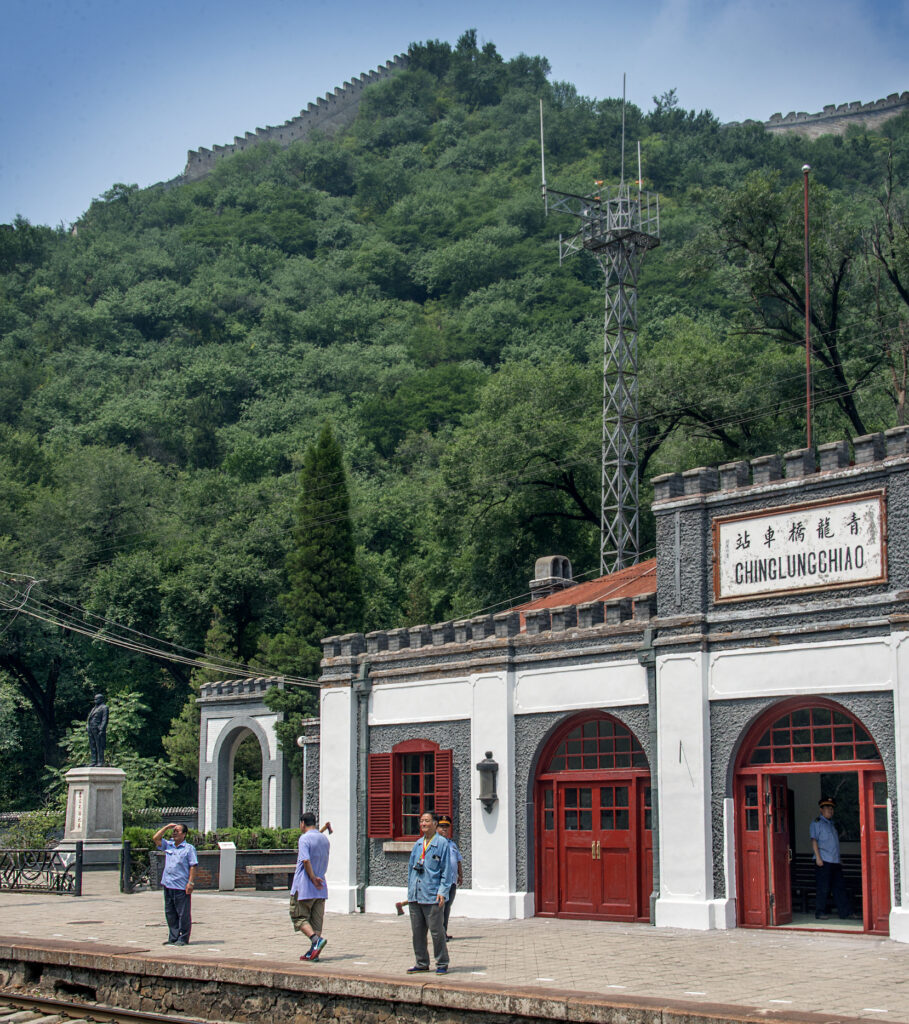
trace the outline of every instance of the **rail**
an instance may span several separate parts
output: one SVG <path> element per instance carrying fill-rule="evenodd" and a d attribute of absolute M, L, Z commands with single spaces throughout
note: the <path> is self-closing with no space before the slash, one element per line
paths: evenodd
<path fill-rule="evenodd" d="M 33 1011 L 38 1015 L 35 1020 L 41 1019 L 43 1024 L 52 1024 L 51 1018 L 56 1017 L 61 1022 L 72 1020 L 97 1022 L 101 1024 L 108 1022 L 153 1022 L 159 1024 L 202 1024 L 202 1018 L 197 1018 L 133 1010 L 88 1002 L 70 1002 L 48 997 L 15 994 L 0 990 L 0 1019 L 6 1018 L 9 1010 L 16 1013 L 16 1024 L 29 1024 L 29 1020 L 19 1016 L 19 1011 Z"/>

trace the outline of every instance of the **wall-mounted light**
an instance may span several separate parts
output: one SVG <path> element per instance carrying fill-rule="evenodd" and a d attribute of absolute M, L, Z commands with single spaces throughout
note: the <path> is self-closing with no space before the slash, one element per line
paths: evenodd
<path fill-rule="evenodd" d="M 475 765 L 480 775 L 480 790 L 478 798 L 482 803 L 486 812 L 491 812 L 498 799 L 496 787 L 498 764 L 492 757 L 492 751 L 486 751 L 484 759 Z"/>

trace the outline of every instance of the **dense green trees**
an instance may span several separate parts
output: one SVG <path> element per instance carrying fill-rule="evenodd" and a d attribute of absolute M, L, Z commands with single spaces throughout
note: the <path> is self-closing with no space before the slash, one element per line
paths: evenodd
<path fill-rule="evenodd" d="M 586 255 L 559 265 L 554 239 L 573 224 L 545 218 L 539 195 L 538 100 L 545 102 L 549 181 L 574 192 L 619 173 L 620 103 L 581 97 L 569 83 L 549 82 L 545 58 L 523 55 L 508 62 L 469 31 L 454 46 L 436 40 L 414 47 L 410 69 L 366 90 L 357 120 L 346 132 L 281 149 L 265 143 L 223 162 L 204 181 L 169 189 L 113 185 L 68 233 L 15 221 L 0 234 L 0 806 L 36 804 L 43 763 L 59 763 L 63 729 L 86 714 L 91 693 L 131 694 L 150 710 L 134 742 L 137 757 L 159 758 L 163 734 L 176 772 L 169 799 L 191 800 L 195 711 L 191 666 L 109 646 L 85 635 L 114 625 L 272 673 L 315 674 L 320 634 L 412 623 L 469 613 L 522 594 L 538 554 L 567 553 L 580 573 L 597 568 L 603 275 Z M 645 186 L 661 191 L 663 245 L 647 258 L 640 297 L 642 490 L 654 473 L 798 446 L 803 437 L 800 167 L 812 164 L 816 439 L 822 442 L 903 421 L 909 375 L 908 118 L 815 141 L 767 134 L 759 125 L 721 126 L 709 112 L 686 111 L 670 89 L 648 111 L 627 110 L 628 136 L 642 145 Z M 285 692 L 286 713 L 297 719 L 310 706 L 301 692 Z"/>

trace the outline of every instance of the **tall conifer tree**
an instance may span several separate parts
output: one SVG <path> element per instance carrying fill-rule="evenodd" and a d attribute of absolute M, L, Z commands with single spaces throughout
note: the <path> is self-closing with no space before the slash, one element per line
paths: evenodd
<path fill-rule="evenodd" d="M 288 621 L 287 630 L 270 645 L 270 662 L 282 661 L 281 670 L 316 678 L 321 654 L 320 642 L 323 637 L 358 630 L 362 625 L 364 606 L 361 577 L 356 564 L 349 496 L 341 449 L 327 423 L 315 443 L 306 450 L 300 478 L 300 490 L 295 509 L 292 546 L 286 561 L 289 590 L 281 597 Z"/>

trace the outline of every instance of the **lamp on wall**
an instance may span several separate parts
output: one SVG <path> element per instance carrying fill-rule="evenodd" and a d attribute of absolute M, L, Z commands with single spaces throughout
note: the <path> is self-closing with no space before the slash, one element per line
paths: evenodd
<path fill-rule="evenodd" d="M 483 804 L 485 811 L 489 813 L 498 800 L 496 787 L 498 764 L 492 757 L 492 750 L 485 752 L 485 758 L 475 765 L 480 775 L 480 790 L 478 798 Z"/>

